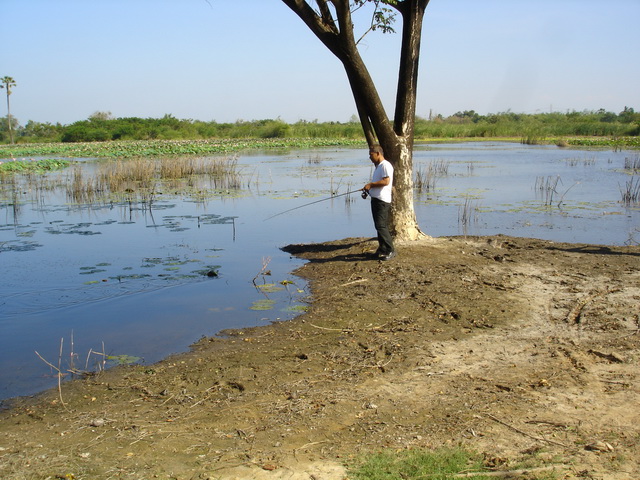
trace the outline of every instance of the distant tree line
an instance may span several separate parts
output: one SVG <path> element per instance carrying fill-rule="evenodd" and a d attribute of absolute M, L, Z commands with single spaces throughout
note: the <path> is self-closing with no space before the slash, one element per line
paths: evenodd
<path fill-rule="evenodd" d="M 109 112 L 96 112 L 87 119 L 67 125 L 29 121 L 22 127 L 13 116 L 0 118 L 0 143 L 10 143 L 12 134 L 16 143 L 79 142 L 94 142 L 118 140 L 179 140 L 222 138 L 340 138 L 356 139 L 364 138 L 359 121 L 354 116 L 349 122 L 334 122 L 300 121 L 290 124 L 278 119 L 272 119 L 245 121 L 241 120 L 231 123 L 208 122 L 188 119 L 178 119 L 168 114 L 160 118 L 141 118 L 135 117 L 113 118 Z M 559 112 L 528 114 L 509 112 L 481 115 L 472 110 L 459 112 L 448 117 L 433 115 L 428 118 L 417 117 L 415 127 L 416 139 L 441 138 L 553 137 L 576 136 L 640 136 L 640 113 L 636 113 L 633 108 L 626 107 L 618 114 L 604 110 Z"/>
<path fill-rule="evenodd" d="M 480 137 L 521 137 L 610 136 L 615 137 L 640 135 L 640 113 L 636 113 L 633 108 L 626 107 L 618 114 L 601 109 L 596 111 L 572 111 L 564 113 L 557 112 L 528 114 L 515 113 L 510 111 L 495 114 L 481 115 L 472 110 L 459 112 L 447 118 L 437 115 L 428 120 L 422 119 L 416 123 L 416 136 L 433 138 Z"/>

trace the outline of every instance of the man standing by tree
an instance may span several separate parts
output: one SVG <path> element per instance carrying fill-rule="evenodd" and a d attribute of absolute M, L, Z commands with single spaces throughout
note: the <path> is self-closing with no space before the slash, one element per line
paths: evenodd
<path fill-rule="evenodd" d="M 15 80 L 12 77 L 6 76 L 0 79 L 0 88 L 6 88 L 7 92 L 7 118 L 8 128 L 10 136 L 10 141 L 12 145 L 14 143 L 12 127 L 12 120 L 10 110 L 10 102 L 9 97 L 11 93 L 11 87 L 16 86 Z"/>
<path fill-rule="evenodd" d="M 393 176 L 394 170 L 392 164 L 384 158 L 383 148 L 379 145 L 372 145 L 369 150 L 369 158 L 376 167 L 372 177 L 372 181 L 364 186 L 363 190 L 371 195 L 371 209 L 375 228 L 376 228 L 379 246 L 374 255 L 383 260 L 389 260 L 395 256 L 393 241 L 389 228 L 389 216 L 392 198 Z"/>
<path fill-rule="evenodd" d="M 395 193 L 391 227 L 397 239 L 406 240 L 418 238 L 423 235 L 418 226 L 413 204 L 413 150 L 418 71 L 422 23 L 429 0 L 282 0 L 310 29 L 316 36 L 343 64 L 353 95 L 365 137 L 369 145 L 380 144 L 392 162 L 395 170 Z M 373 8 L 372 20 L 365 34 L 373 30 L 393 32 L 393 23 L 398 13 L 402 24 L 400 61 L 397 86 L 395 111 L 391 121 L 384 108 L 373 81 L 357 48 L 359 41 L 354 34 L 354 23 L 351 14 L 367 4 Z"/>

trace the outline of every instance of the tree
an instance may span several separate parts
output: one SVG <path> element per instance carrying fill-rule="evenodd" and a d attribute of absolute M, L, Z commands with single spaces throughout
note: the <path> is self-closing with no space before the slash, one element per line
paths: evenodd
<path fill-rule="evenodd" d="M 394 164 L 394 202 L 392 210 L 392 230 L 397 239 L 415 239 L 422 235 L 418 226 L 413 205 L 413 152 L 418 69 L 422 25 L 425 9 L 430 0 L 313 0 L 314 9 L 307 0 L 282 0 L 310 29 L 317 37 L 343 64 L 354 98 L 359 118 L 368 144 L 380 143 L 385 152 L 385 156 Z M 396 14 L 400 14 L 402 25 L 400 60 L 394 116 L 392 122 L 388 117 L 373 81 L 357 48 L 359 40 L 355 39 L 352 12 L 369 3 L 374 9 L 371 25 L 365 34 L 372 30 L 381 30 L 385 32 L 393 32 L 392 24 Z"/>
<path fill-rule="evenodd" d="M 7 92 L 6 91 L 7 101 L 7 116 L 10 139 L 11 144 L 14 144 L 12 124 L 10 109 L 10 100 L 11 88 L 17 85 L 15 81 L 12 77 L 6 76 L 0 79 L 0 88 L 6 88 Z"/>
<path fill-rule="evenodd" d="M 89 116 L 89 120 L 92 121 L 98 121 L 96 122 L 112 120 L 113 118 L 112 113 L 109 111 L 97 111 L 95 112 Z"/>

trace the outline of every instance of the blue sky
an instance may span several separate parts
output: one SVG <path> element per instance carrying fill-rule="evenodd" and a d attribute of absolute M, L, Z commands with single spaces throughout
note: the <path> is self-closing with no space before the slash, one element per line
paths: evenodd
<path fill-rule="evenodd" d="M 0 0 L 3 42 L 0 52 L 0 77 L 8 75 L 18 82 L 11 96 L 11 112 L 23 126 L 29 120 L 66 124 L 85 119 L 95 111 L 110 111 L 114 117 L 160 117 L 167 114 L 182 118 L 228 122 L 278 117 L 290 123 L 298 120 L 347 121 L 356 111 L 342 66 L 280 0 Z M 417 114 L 426 118 L 431 112 L 447 116 L 464 109 L 484 114 L 507 111 L 530 113 L 534 112 L 605 109 L 617 113 L 627 106 L 640 110 L 640 63 L 637 59 L 640 42 L 640 0 L 482 0 L 431 0 L 424 23 Z M 361 49 L 390 115 L 393 111 L 400 36 L 375 34 L 365 38 Z M 0 115 L 6 115 L 6 105 L 2 97 Z"/>

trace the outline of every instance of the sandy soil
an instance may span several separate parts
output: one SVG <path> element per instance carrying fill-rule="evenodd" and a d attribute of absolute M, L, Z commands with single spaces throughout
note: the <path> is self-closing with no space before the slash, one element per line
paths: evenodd
<path fill-rule="evenodd" d="M 638 382 L 640 351 L 640 247 L 600 247 L 497 236 L 493 237 L 427 239 L 399 245 L 399 256 L 387 263 L 367 258 L 374 245 L 370 239 L 349 239 L 325 244 L 289 246 L 286 251 L 309 260 L 297 273 L 312 282 L 312 301 L 309 312 L 292 321 L 253 329 L 224 332 L 223 336 L 201 340 L 189 353 L 174 356 L 155 365 L 117 368 L 32 398 L 20 399 L 0 416 L 0 477 L 5 480 L 59 478 L 92 479 L 347 479 L 346 466 L 361 454 L 387 448 L 433 448 L 458 445 L 483 453 L 487 469 L 515 474 L 506 478 L 540 478 L 553 470 L 557 479 L 640 479 L 640 386 Z"/>

